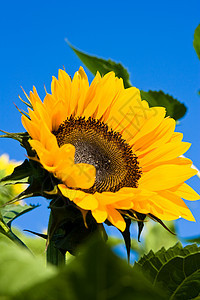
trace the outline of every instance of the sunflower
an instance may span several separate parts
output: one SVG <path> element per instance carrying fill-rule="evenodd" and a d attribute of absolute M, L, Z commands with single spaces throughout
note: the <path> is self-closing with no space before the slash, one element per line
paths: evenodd
<path fill-rule="evenodd" d="M 169 117 L 165 117 L 166 111 L 164 107 L 149 107 L 147 101 L 141 99 L 140 92 L 136 87 L 124 88 L 123 81 L 115 76 L 114 72 L 109 72 L 102 78 L 98 72 L 90 85 L 87 76 L 81 66 L 72 79 L 64 70 L 59 70 L 58 79 L 53 77 L 51 86 L 52 94 L 46 93 L 43 103 L 39 97 L 34 86 L 28 98 L 28 113 L 22 115 L 22 122 L 31 137 L 29 143 L 36 152 L 36 156 L 30 158 L 40 162 L 40 164 L 58 180 L 58 190 L 61 195 L 71 201 L 86 215 L 89 210 L 98 224 L 108 221 L 120 230 L 124 232 L 126 225 L 124 218 L 126 215 L 134 217 L 139 213 L 155 217 L 161 220 L 174 220 L 181 217 L 194 222 L 194 217 L 182 199 L 191 200 L 197 200 L 200 196 L 184 182 L 198 172 L 191 167 L 192 161 L 180 156 L 188 150 L 190 144 L 182 141 L 183 135 L 175 131 L 175 120 Z"/>

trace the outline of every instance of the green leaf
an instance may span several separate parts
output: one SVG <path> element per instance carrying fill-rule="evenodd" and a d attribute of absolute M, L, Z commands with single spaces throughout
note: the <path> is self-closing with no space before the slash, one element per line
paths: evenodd
<path fill-rule="evenodd" d="M 141 92 L 141 97 L 143 100 L 147 100 L 150 106 L 151 107 L 158 106 L 162 106 L 166 108 L 167 116 L 169 116 L 177 120 L 183 117 L 185 114 L 187 110 L 186 106 L 182 103 L 178 101 L 178 100 L 167 94 L 161 91 L 153 91 L 149 90 L 148 92 L 142 91 Z"/>
<path fill-rule="evenodd" d="M 193 45 L 197 54 L 199 59 L 200 59 L 200 23 L 195 30 L 194 37 Z"/>
<path fill-rule="evenodd" d="M 33 300 L 48 299 L 57 300 L 64 299 L 68 300 L 83 299 L 102 299 L 119 300 L 124 299 L 147 300 L 159 300 L 166 299 L 162 292 L 158 288 L 154 288 L 148 280 L 140 273 L 136 272 L 126 262 L 115 256 L 102 240 L 95 241 L 93 240 L 81 250 L 81 254 L 71 261 L 59 271 L 57 275 L 35 285 L 17 295 L 12 299 L 26 299 Z"/>
<path fill-rule="evenodd" d="M 181 244 L 177 243 L 174 247 L 170 248 L 166 251 L 164 247 L 162 249 L 155 253 L 151 251 L 146 255 L 141 258 L 138 263 L 135 264 L 134 269 L 142 271 L 152 282 L 155 287 L 162 286 L 167 290 L 169 295 L 169 299 L 179 299 L 183 300 L 192 299 L 198 296 L 200 292 L 200 248 L 198 248 L 196 244 L 186 246 L 184 249 Z"/>
<path fill-rule="evenodd" d="M 95 57 L 85 53 L 79 50 L 73 46 L 67 41 L 68 44 L 75 53 L 85 65 L 89 69 L 94 76 L 98 70 L 102 76 L 111 71 L 114 71 L 117 77 L 122 78 L 124 83 L 125 88 L 132 87 L 129 78 L 129 73 L 122 65 L 111 60 L 107 60 Z M 157 92 L 158 91 L 151 91 L 146 92 L 141 90 L 141 95 L 142 99 L 147 100 L 150 105 L 150 107 L 155 106 L 162 106 L 166 107 L 167 115 L 177 120 L 181 118 L 185 115 L 187 109 L 184 104 L 180 102 L 176 99 L 169 95 L 161 91 Z"/>
<path fill-rule="evenodd" d="M 200 236 L 193 236 L 195 237 L 190 237 L 186 238 L 188 237 L 183 238 L 179 238 L 181 239 L 181 241 L 188 243 L 195 243 L 200 244 Z"/>
<path fill-rule="evenodd" d="M 49 223 L 48 236 L 48 241 L 52 240 L 54 245 L 60 252 L 65 254 L 68 250 L 69 253 L 74 255 L 77 251 L 81 244 L 84 244 L 95 232 L 99 232 L 100 235 L 105 239 L 106 237 L 104 228 L 102 224 L 98 224 L 93 217 L 91 213 L 87 213 L 86 220 L 87 228 L 83 220 L 83 216 L 79 209 L 73 205 L 69 199 L 65 198 L 58 198 L 58 199 L 51 201 L 50 207 L 51 209 L 51 218 Z"/>
<path fill-rule="evenodd" d="M 53 175 L 43 168 L 41 164 L 38 162 L 26 159 L 22 164 L 14 169 L 13 173 L 1 179 L 0 183 L 4 183 L 4 186 L 8 186 L 11 184 L 23 183 L 27 182 L 29 185 L 23 192 L 12 199 L 6 202 L 7 204 L 11 204 L 26 198 L 37 196 L 42 196 L 48 199 L 52 199 L 53 197 L 50 191 L 53 191 L 59 180 L 52 176 Z M 0 187 L 0 197 L 1 195 L 1 185 Z"/>
<path fill-rule="evenodd" d="M 11 225 L 13 221 L 13 220 L 39 206 L 27 205 L 5 205 L 7 206 L 3 206 L 0 210 L 0 233 L 4 234 L 6 236 L 14 242 L 21 245 L 22 246 L 27 247 L 19 238 L 19 237 L 15 235 L 11 229 Z"/>
<path fill-rule="evenodd" d="M 148 253 L 150 250 L 157 251 L 162 247 L 168 248 L 174 246 L 179 240 L 177 236 L 172 234 L 169 232 L 159 224 L 151 221 L 149 221 L 145 223 L 145 231 L 143 237 L 143 249 L 144 253 Z M 174 222 L 172 221 L 165 222 L 169 230 L 170 230 L 175 233 L 175 229 Z"/>
<path fill-rule="evenodd" d="M 29 160 L 26 159 L 22 164 L 16 167 L 15 168 L 13 172 L 9 175 L 5 177 L 3 177 L 0 181 L 1 182 L 6 182 L 6 184 L 26 183 L 28 183 L 28 178 L 32 173 L 32 168 L 30 163 Z"/>
<path fill-rule="evenodd" d="M 48 278 L 52 277 L 57 272 L 53 267 L 49 266 L 46 267 L 43 262 L 43 258 L 35 257 L 29 252 L 25 249 L 15 245 L 1 241 L 0 244 L 0 298 L 4 296 L 4 297 L 9 296 L 9 298 L 19 293 L 26 288 L 26 289 L 35 284 L 43 281 Z"/>
<path fill-rule="evenodd" d="M 99 58 L 95 56 L 89 55 L 79 50 L 73 46 L 67 41 L 67 42 L 70 47 L 85 65 L 91 72 L 95 76 L 98 70 L 102 76 L 111 71 L 114 71 L 117 77 L 122 78 L 124 83 L 125 88 L 127 88 L 131 86 L 131 84 L 129 78 L 129 74 L 127 70 L 119 63 L 117 63 L 109 59 L 107 60 Z"/>
<path fill-rule="evenodd" d="M 10 204 L 12 205 L 7 205 L 2 208 L 1 207 L 1 211 L 2 217 L 5 223 L 11 228 L 11 224 L 15 219 L 24 214 L 38 207 L 40 205 L 20 205 Z"/>

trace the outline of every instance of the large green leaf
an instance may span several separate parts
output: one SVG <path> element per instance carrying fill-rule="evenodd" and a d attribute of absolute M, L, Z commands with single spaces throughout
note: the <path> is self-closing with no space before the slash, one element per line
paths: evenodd
<path fill-rule="evenodd" d="M 120 64 L 113 61 L 109 59 L 109 60 L 102 59 L 85 53 L 79 50 L 73 46 L 68 42 L 68 44 L 75 53 L 90 71 L 95 75 L 98 70 L 102 76 L 111 71 L 114 71 L 117 77 L 122 78 L 124 83 L 125 88 L 132 87 L 131 83 L 129 79 L 129 74 L 127 70 Z M 187 109 L 184 104 L 180 102 L 176 99 L 169 95 L 161 91 L 157 92 L 158 91 L 151 91 L 146 92 L 141 90 L 141 95 L 142 99 L 147 100 L 150 106 L 162 106 L 166 107 L 167 115 L 177 120 L 181 118 L 185 115 Z"/>
<path fill-rule="evenodd" d="M 187 110 L 186 106 L 182 103 L 178 101 L 178 100 L 167 94 L 166 94 L 162 91 L 153 91 L 149 90 L 148 92 L 142 91 L 141 92 L 141 98 L 148 101 L 150 107 L 158 106 L 162 106 L 166 108 L 167 116 L 169 116 L 177 120 L 183 117 L 185 114 Z"/>
<path fill-rule="evenodd" d="M 153 288 L 150 282 L 141 274 L 132 269 L 127 263 L 114 255 L 111 250 L 107 247 L 103 241 L 92 241 L 87 245 L 79 256 L 68 263 L 65 267 L 61 269 L 59 273 L 52 278 L 35 285 L 15 296 L 14 299 L 27 299 L 34 300 L 47 299 L 51 300 L 64 299 L 68 300 L 83 299 L 108 299 L 112 300 L 131 299 L 142 300 L 140 299 L 157 300 L 166 299 L 162 292 L 157 288 Z"/>
<path fill-rule="evenodd" d="M 194 38 L 193 45 L 195 49 L 199 59 L 200 59 L 200 24 L 199 24 L 196 29 L 194 34 Z"/>
<path fill-rule="evenodd" d="M 155 253 L 151 251 L 146 255 L 141 258 L 138 263 L 135 264 L 134 269 L 142 271 L 152 282 L 154 287 L 161 286 L 168 292 L 170 299 L 180 299 L 182 300 L 193 299 L 199 295 L 200 291 L 200 248 L 198 248 L 196 244 L 186 246 L 184 249 L 181 244 L 177 243 L 174 247 L 170 248 L 167 250 L 164 248 Z"/>
<path fill-rule="evenodd" d="M 0 298 L 5 297 L 5 299 L 10 299 L 11 296 L 21 292 L 24 289 L 53 276 L 57 272 L 52 266 L 44 267 L 43 259 L 39 257 L 35 257 L 31 254 L 26 249 L 19 247 L 14 244 L 7 243 L 1 241 L 0 244 Z"/>
<path fill-rule="evenodd" d="M 131 84 L 129 78 L 129 74 L 127 70 L 119 63 L 117 63 L 109 59 L 107 60 L 99 58 L 98 57 L 87 54 L 79 50 L 73 46 L 67 41 L 67 42 L 70 47 L 85 65 L 91 72 L 95 76 L 98 70 L 102 76 L 111 71 L 114 71 L 117 77 L 122 78 L 124 83 L 125 88 L 127 88 L 131 86 Z"/>

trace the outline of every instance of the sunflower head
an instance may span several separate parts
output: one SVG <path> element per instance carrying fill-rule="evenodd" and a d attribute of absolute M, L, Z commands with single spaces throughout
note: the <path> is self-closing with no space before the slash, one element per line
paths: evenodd
<path fill-rule="evenodd" d="M 43 179 L 37 187 L 37 193 L 63 203 L 78 210 L 81 214 L 83 222 L 87 228 L 89 223 L 100 225 L 104 222 L 113 225 L 123 232 L 130 219 L 137 220 L 141 225 L 146 216 L 162 222 L 161 220 L 174 220 L 181 217 L 193 221 L 194 217 L 182 199 L 191 200 L 197 200 L 200 196 L 184 182 L 197 173 L 192 167 L 192 161 L 181 156 L 189 149 L 190 144 L 182 141 L 183 135 L 175 131 L 175 120 L 169 117 L 165 117 L 165 107 L 149 107 L 148 102 L 141 99 L 140 92 L 136 87 L 124 88 L 122 79 L 117 78 L 112 71 L 102 77 L 97 73 L 90 85 L 82 66 L 72 79 L 65 71 L 59 69 L 58 78 L 53 77 L 51 87 L 51 94 L 47 93 L 43 101 L 39 97 L 35 88 L 28 98 L 28 114 L 22 111 L 22 123 L 28 133 L 29 161 L 44 171 L 45 176 L 51 184 L 49 188 L 43 188 Z M 65 221 L 62 217 L 59 224 Z"/>

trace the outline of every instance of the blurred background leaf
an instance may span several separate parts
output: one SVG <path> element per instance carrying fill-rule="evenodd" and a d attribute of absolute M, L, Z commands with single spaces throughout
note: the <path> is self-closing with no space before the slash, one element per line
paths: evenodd
<path fill-rule="evenodd" d="M 43 299 L 53 300 L 60 299 L 110 299 L 121 300 L 122 298 L 127 299 L 140 299 L 156 300 L 167 299 L 159 288 L 154 288 L 150 282 L 140 273 L 134 271 L 126 262 L 115 256 L 105 243 L 101 240 L 93 240 L 82 248 L 81 254 L 72 260 L 56 274 L 52 277 L 34 285 L 15 296 L 11 299 L 38 299 L 36 300 Z"/>
<path fill-rule="evenodd" d="M 35 257 L 29 252 L 25 249 L 16 245 L 13 243 L 0 240 L 0 246 L 1 250 L 0 255 L 0 296 L 11 296 L 21 292 L 24 289 L 44 280 L 44 279 L 52 277 L 56 273 L 56 269 L 50 266 L 47 267 L 45 266 L 41 257 Z"/>
<path fill-rule="evenodd" d="M 138 260 L 142 255 L 147 254 L 150 250 L 157 251 L 162 247 L 168 248 L 174 246 L 179 240 L 178 235 L 177 237 L 176 232 L 175 226 L 173 221 L 164 222 L 170 231 L 171 230 L 176 235 L 174 235 L 169 232 L 158 223 L 151 221 L 153 220 L 149 220 L 146 222 L 144 222 L 144 229 L 141 236 L 141 242 L 138 242 L 137 238 L 132 238 L 131 243 L 131 251 L 134 258 Z M 124 247 L 124 242 L 122 238 L 114 236 L 109 236 L 108 240 L 107 242 L 109 246 L 116 250 L 120 247 Z"/>
<path fill-rule="evenodd" d="M 46 253 L 45 252 L 46 244 L 46 240 L 38 237 L 33 236 L 33 237 L 27 234 L 26 234 L 19 229 L 13 226 L 12 231 L 28 248 L 34 256 L 38 256 L 42 257 L 43 261 L 43 265 L 45 265 L 45 257 Z M 7 243 L 7 244 L 11 245 L 14 243 L 4 235 L 0 234 L 0 243 L 3 242 Z"/>
<path fill-rule="evenodd" d="M 21 239 L 12 231 L 11 227 L 14 220 L 20 216 L 38 207 L 37 205 L 27 205 L 22 201 L 14 203 L 16 204 L 12 204 L 4 205 L 10 201 L 23 191 L 27 186 L 24 184 L 15 184 L 11 185 L 2 183 L 0 181 L 0 236 L 5 235 L 13 241 L 20 244 L 25 246 Z M 13 171 L 19 168 L 18 166 L 21 162 L 10 161 L 8 155 L 4 154 L 5 155 L 0 156 L 0 179 L 4 178 L 5 176 L 9 176 Z"/>
<path fill-rule="evenodd" d="M 194 33 L 194 38 L 193 45 L 197 54 L 197 55 L 200 60 L 200 24 L 199 24 L 196 29 Z"/>
<path fill-rule="evenodd" d="M 148 253 L 150 250 L 157 251 L 162 247 L 168 248 L 171 247 L 179 241 L 179 238 L 175 235 L 172 234 L 165 229 L 159 224 L 152 221 L 149 221 L 145 223 L 145 228 L 143 233 L 142 246 L 143 244 L 144 253 Z M 168 228 L 174 233 L 176 234 L 176 230 L 173 221 L 166 221 L 165 223 Z"/>

